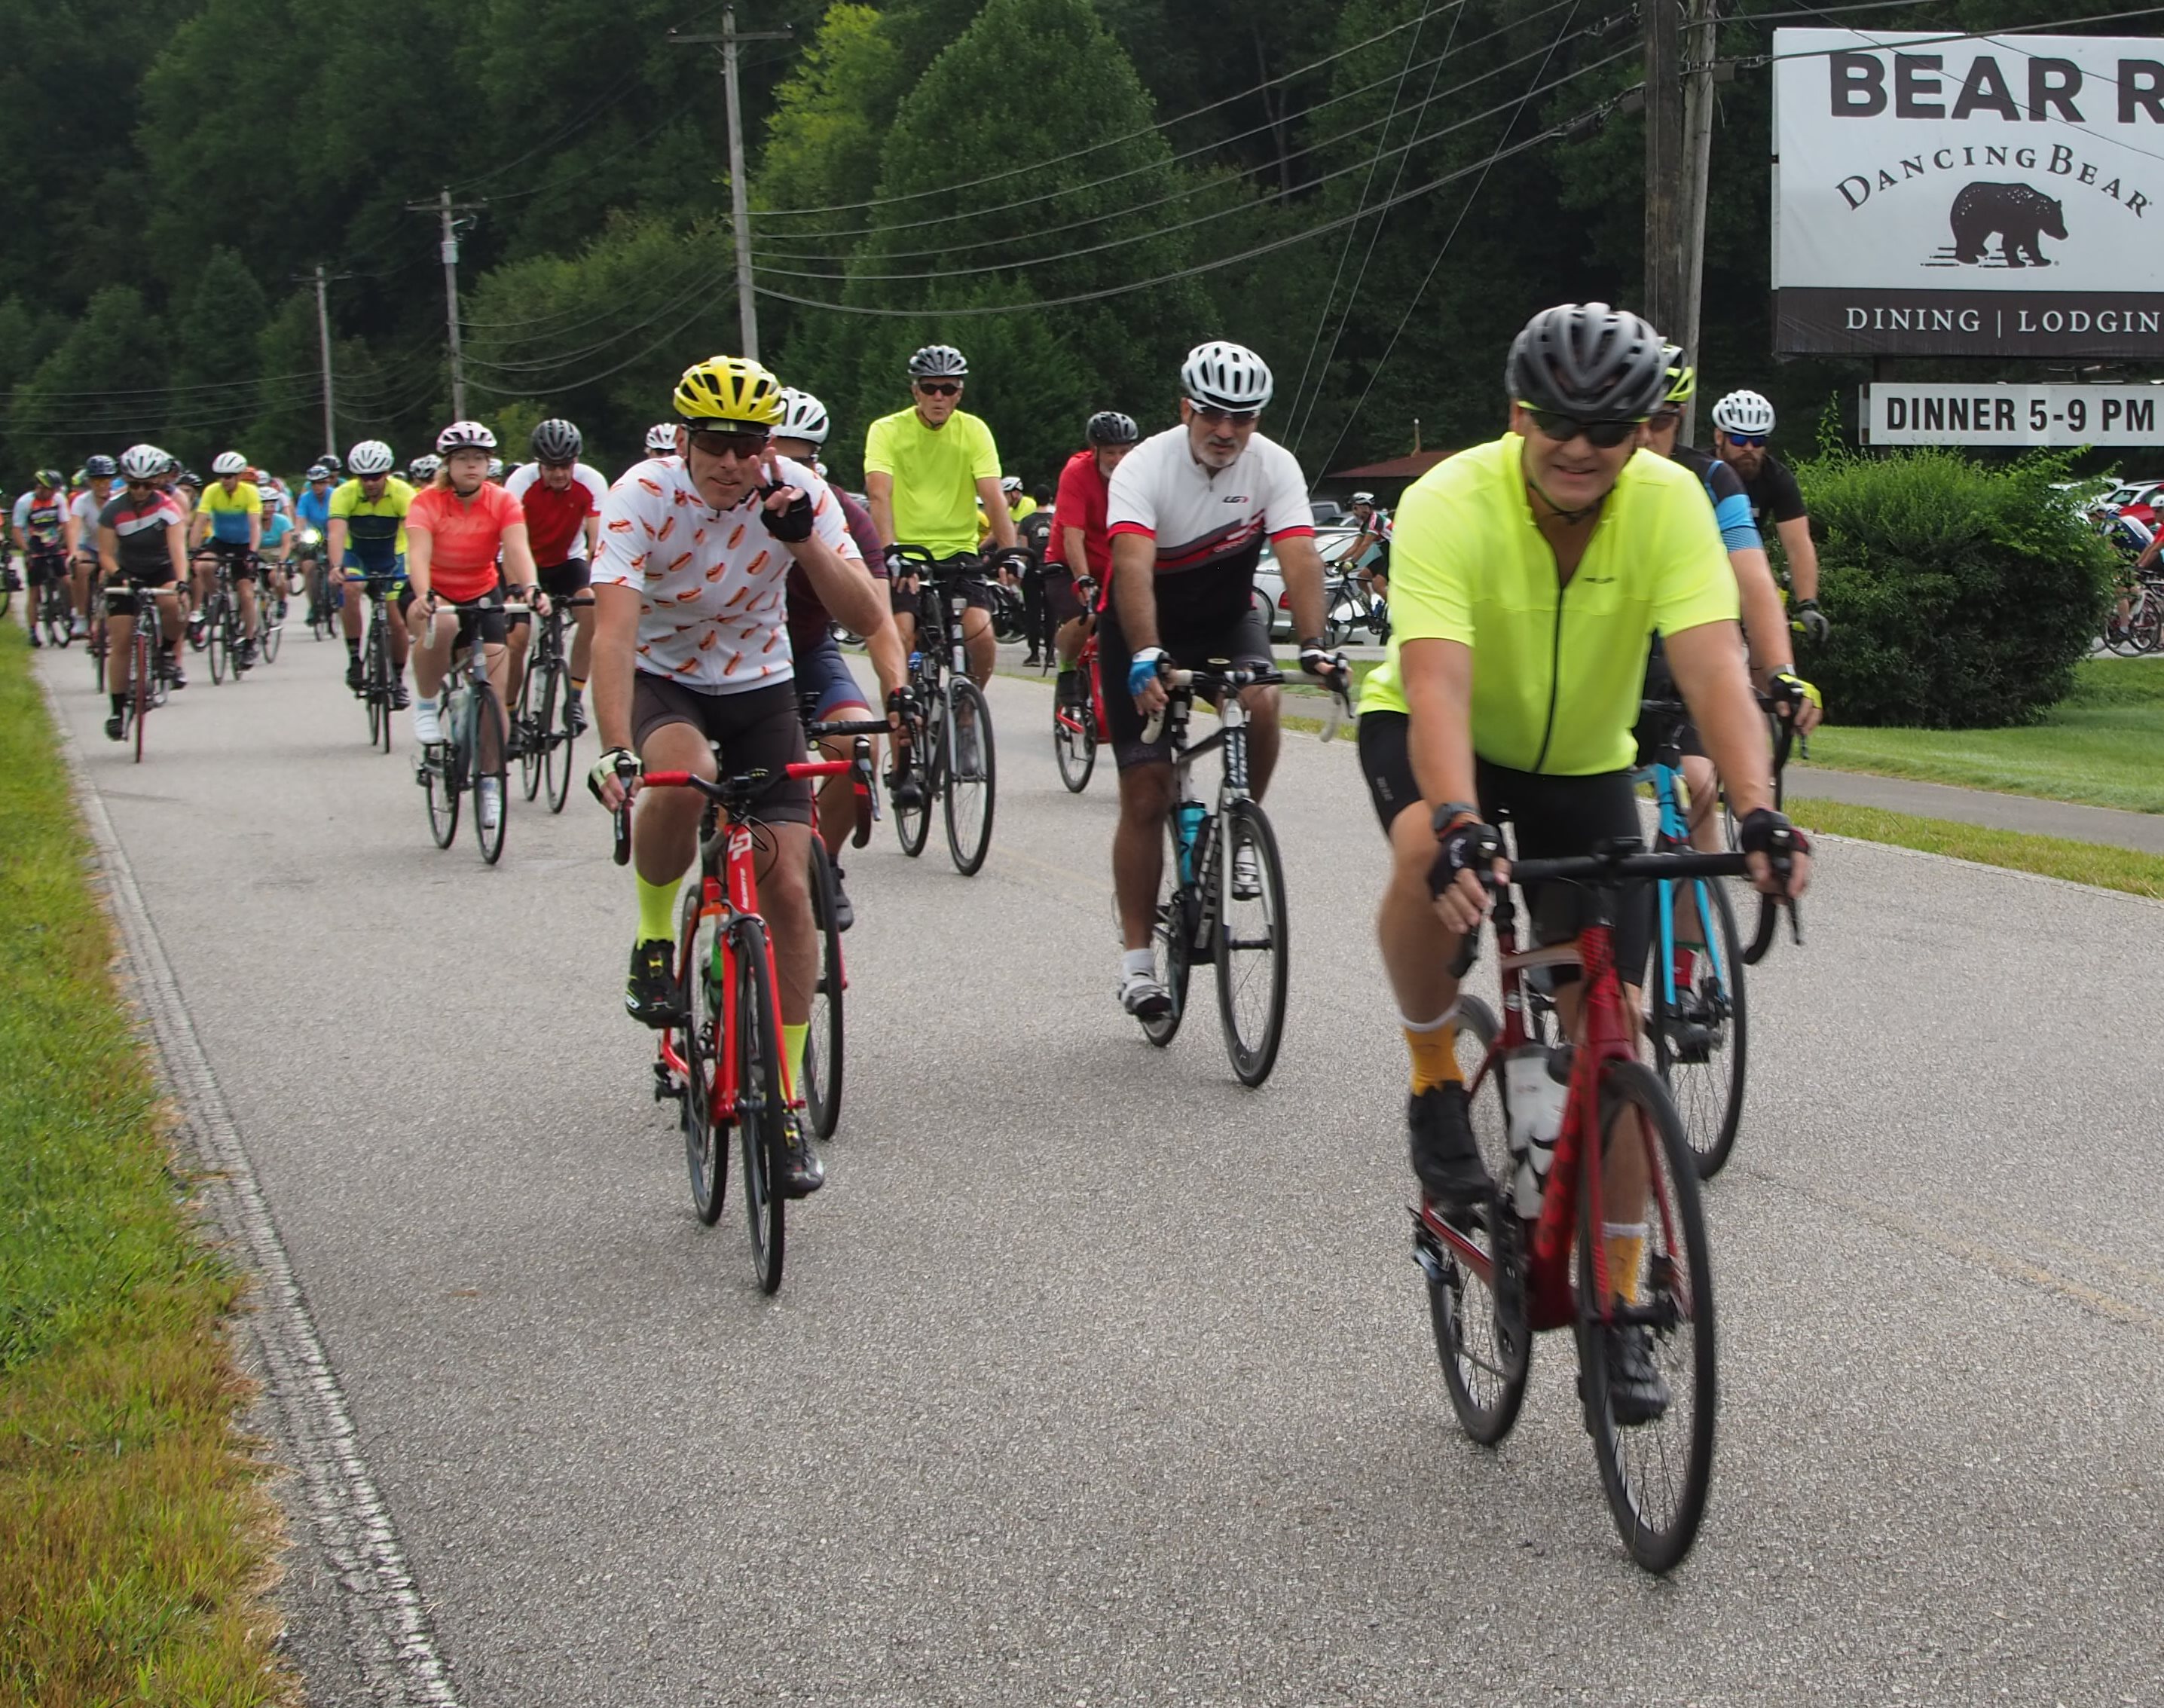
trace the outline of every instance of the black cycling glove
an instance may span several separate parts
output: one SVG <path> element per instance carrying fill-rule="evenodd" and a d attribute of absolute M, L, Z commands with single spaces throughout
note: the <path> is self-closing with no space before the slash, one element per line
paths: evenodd
<path fill-rule="evenodd" d="M 1744 853 L 1758 853 L 1778 858 L 1798 853 L 1809 854 L 1810 844 L 1805 833 L 1794 828 L 1784 814 L 1768 807 L 1760 807 L 1746 815 L 1738 824 L 1738 845 Z"/>
<path fill-rule="evenodd" d="M 759 490 L 761 518 L 770 536 L 785 544 L 801 543 L 808 539 L 812 532 L 814 511 L 810 497 L 800 489 L 787 489 L 780 482 L 768 484 Z M 795 496 L 786 507 L 778 513 L 768 507 L 765 501 L 783 490 L 795 490 Z"/>

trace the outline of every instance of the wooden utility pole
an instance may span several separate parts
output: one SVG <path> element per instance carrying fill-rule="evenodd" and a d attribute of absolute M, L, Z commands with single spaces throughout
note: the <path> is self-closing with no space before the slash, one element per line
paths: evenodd
<path fill-rule="evenodd" d="M 1718 0 L 1687 0 L 1688 13 L 1683 33 L 1684 92 L 1683 113 L 1682 271 L 1682 311 L 1672 339 L 1684 348 L 1689 360 L 1696 364 L 1700 342 L 1710 142 L 1714 112 L 1715 56 Z M 1685 405 L 1678 442 L 1694 444 L 1697 402 L 1695 397 Z"/>
<path fill-rule="evenodd" d="M 435 201 L 407 203 L 411 210 L 435 213 L 439 218 L 439 251 L 444 275 L 447 319 L 447 334 L 452 392 L 452 412 L 454 419 L 466 419 L 466 395 L 460 319 L 457 269 L 460 255 L 460 234 L 468 223 L 458 216 L 477 212 L 486 204 L 480 202 L 454 203 L 447 187 Z"/>
<path fill-rule="evenodd" d="M 722 30 L 717 33 L 688 34 L 670 30 L 668 41 L 679 45 L 718 45 L 722 58 L 733 223 L 736 262 L 741 355 L 755 361 L 759 357 L 756 308 L 751 252 L 745 162 L 738 82 L 738 45 L 744 41 L 793 39 L 793 29 L 743 33 L 735 29 L 733 5 L 724 7 Z"/>
<path fill-rule="evenodd" d="M 351 274 L 329 275 L 324 265 L 318 262 L 309 274 L 292 276 L 295 282 L 310 285 L 315 294 L 319 341 L 319 354 L 322 376 L 323 443 L 326 453 L 334 453 L 337 447 L 334 417 L 334 397 L 331 335 L 328 305 L 328 284 L 352 277 Z"/>
<path fill-rule="evenodd" d="M 1642 315 L 1667 338 L 1678 343 L 1683 317 L 1683 110 L 1680 50 L 1682 0 L 1641 0 L 1645 60 L 1646 174 Z"/>

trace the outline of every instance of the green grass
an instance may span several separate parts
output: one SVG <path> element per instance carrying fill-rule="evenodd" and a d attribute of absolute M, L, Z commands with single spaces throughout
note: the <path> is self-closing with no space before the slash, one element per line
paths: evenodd
<path fill-rule="evenodd" d="M 1810 738 L 1810 760 L 1830 767 L 2149 812 L 2164 812 L 2164 661 L 2094 659 L 2077 665 L 2075 691 L 2038 725 L 2012 728 L 1969 730 L 1824 728 Z"/>
<path fill-rule="evenodd" d="M 1792 797 L 1785 803 L 1790 814 L 1805 828 L 1920 850 L 2164 900 L 2164 856 L 2104 845 L 2026 834 L 1814 798 Z"/>
<path fill-rule="evenodd" d="M 220 1335 L 241 1285 L 197 1238 L 165 1144 L 167 1112 L 111 976 L 113 934 L 89 887 L 90 859 L 45 709 L 29 675 L 24 631 L 0 623 L 0 1703 L 64 1708 L 95 1704 L 248 1705 L 291 1700 L 295 1684 L 272 1660 L 276 1620 L 261 1599 L 279 1538 L 278 1514 L 233 1426 L 247 1392 Z"/>

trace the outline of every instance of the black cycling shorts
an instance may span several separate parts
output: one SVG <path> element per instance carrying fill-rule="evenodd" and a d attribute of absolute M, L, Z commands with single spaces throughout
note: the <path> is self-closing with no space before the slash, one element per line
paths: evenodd
<path fill-rule="evenodd" d="M 454 654 L 471 646 L 477 636 L 483 645 L 500 645 L 507 644 L 510 623 L 501 588 L 459 607 L 445 602 L 439 607 L 438 619 L 440 623 L 447 612 L 456 611 L 456 631 L 451 649 Z M 398 609 L 408 620 L 409 633 L 415 627 L 409 612 L 416 596 L 410 582 L 401 582 L 397 596 Z"/>
<path fill-rule="evenodd" d="M 65 582 L 67 579 L 67 564 L 64 553 L 57 549 L 49 552 L 34 550 L 25 555 L 26 586 L 33 590 L 41 588 L 49 579 L 55 582 Z"/>
<path fill-rule="evenodd" d="M 223 561 L 236 582 L 254 580 L 258 573 L 258 566 L 254 555 L 245 543 L 223 540 L 213 537 L 197 549 L 199 554 L 207 554 Z"/>
<path fill-rule="evenodd" d="M 784 767 L 806 759 L 806 738 L 799 712 L 797 684 L 788 680 L 727 694 L 712 693 L 643 671 L 635 673 L 633 711 L 633 747 L 642 753 L 653 733 L 670 723 L 689 723 L 719 749 L 724 773 L 738 774 L 763 769 L 780 779 L 760 799 L 755 816 L 766 822 L 813 823 L 812 781 L 783 776 Z"/>
<path fill-rule="evenodd" d="M 896 615 L 920 616 L 920 604 L 924 596 L 945 598 L 946 594 L 924 577 L 918 580 L 919 592 L 907 591 L 905 585 L 906 577 L 890 581 L 890 611 Z M 993 607 L 993 595 L 990 586 L 983 580 L 973 578 L 962 584 L 967 608 L 990 612 Z"/>
<path fill-rule="evenodd" d="M 1048 565 L 1043 573 L 1043 591 L 1047 612 L 1055 625 L 1063 625 L 1085 614 L 1072 573 L 1063 566 Z"/>
<path fill-rule="evenodd" d="M 1633 775 L 1629 770 L 1573 776 L 1526 773 L 1476 759 L 1477 801 L 1487 822 L 1507 826 L 1516 859 L 1562 858 L 1589 854 L 1599 841 L 1644 837 Z M 1363 713 L 1359 719 L 1358 751 L 1374 807 L 1386 833 L 1407 807 L 1426 807 L 1409 760 L 1409 719 L 1405 713 L 1383 711 Z M 1627 885 L 1619 896 L 1615 926 L 1616 965 L 1627 982 L 1641 982 L 1651 941 L 1650 892 L 1647 884 Z M 1526 893 L 1538 943 L 1569 942 L 1581 931 L 1589 893 L 1577 885 L 1533 886 Z"/>
<path fill-rule="evenodd" d="M 1142 764 L 1170 762 L 1170 743 L 1162 732 L 1155 743 L 1143 742 L 1144 721 L 1126 686 L 1132 654 L 1119 627 L 1116 608 L 1108 606 L 1100 612 L 1097 633 L 1106 717 L 1116 766 L 1121 771 Z M 1268 611 L 1259 598 L 1252 596 L 1244 614 L 1227 628 L 1207 632 L 1164 628 L 1158 641 L 1174 667 L 1195 669 L 1223 660 L 1235 665 L 1267 668 L 1273 665 Z"/>

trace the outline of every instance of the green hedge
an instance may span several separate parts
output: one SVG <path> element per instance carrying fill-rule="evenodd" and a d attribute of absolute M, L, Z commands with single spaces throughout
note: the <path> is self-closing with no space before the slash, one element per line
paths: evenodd
<path fill-rule="evenodd" d="M 2050 487 L 2066 475 L 2067 456 L 2039 454 L 1995 468 L 1936 449 L 1870 455 L 1835 450 L 1797 468 L 1820 560 L 1820 602 L 1834 628 L 1826 644 L 1806 649 L 1799 665 L 1825 693 L 1829 717 L 1836 723 L 1936 728 L 1996 727 L 2034 722 L 2071 691 L 2074 664 L 2088 653 L 2114 587 L 2114 555 Z"/>

